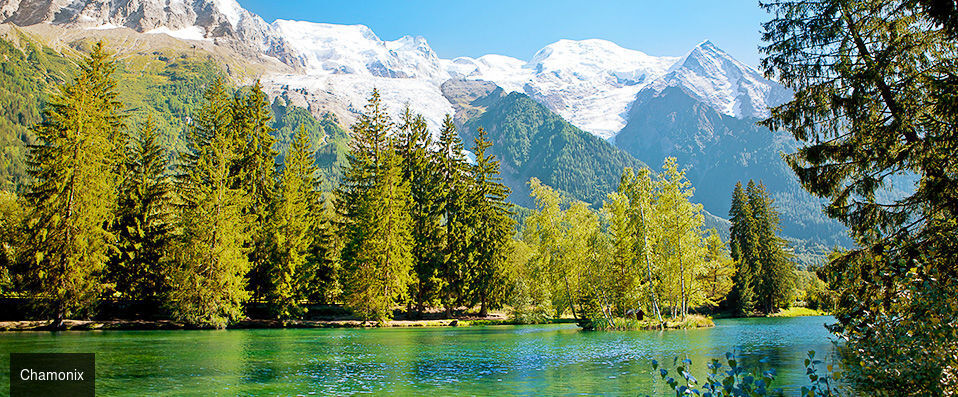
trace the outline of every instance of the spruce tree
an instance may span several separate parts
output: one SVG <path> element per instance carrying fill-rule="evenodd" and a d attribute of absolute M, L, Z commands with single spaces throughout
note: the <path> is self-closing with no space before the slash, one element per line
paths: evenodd
<path fill-rule="evenodd" d="M 835 313 L 838 323 L 834 328 L 853 353 L 847 373 L 863 394 L 907 394 L 921 391 L 932 395 L 958 389 L 958 375 L 955 370 L 958 353 L 958 304 L 958 279 L 955 265 L 958 261 L 958 169 L 954 160 L 958 139 L 958 82 L 954 71 L 958 60 L 955 6 L 953 1 L 919 0 L 806 1 L 782 0 L 761 3 L 772 17 L 764 26 L 763 70 L 796 92 L 792 100 L 774 109 L 765 124 L 774 130 L 786 130 L 800 142 L 800 149 L 785 158 L 806 190 L 827 200 L 826 214 L 848 226 L 857 246 L 833 258 L 819 273 L 841 297 Z M 917 182 L 897 183 L 902 176 L 917 178 Z M 899 193 L 885 194 L 889 187 L 901 189 Z"/>
<path fill-rule="evenodd" d="M 754 219 L 748 197 L 740 181 L 734 188 L 731 206 L 729 215 L 731 223 L 730 232 L 730 251 L 732 259 L 736 261 L 736 270 L 732 289 L 728 297 L 730 305 L 734 312 L 740 315 L 748 315 L 754 310 L 756 302 L 755 291 L 757 274 L 759 269 L 754 268 L 758 264 L 757 259 L 756 238 L 753 225 Z"/>
<path fill-rule="evenodd" d="M 472 246 L 474 258 L 469 274 L 470 288 L 480 305 L 480 316 L 487 316 L 490 304 L 498 305 L 505 299 L 501 294 L 504 288 L 504 263 L 506 259 L 508 244 L 514 233 L 514 225 L 511 215 L 511 206 L 506 200 L 511 190 L 501 183 L 499 163 L 487 150 L 492 144 L 483 128 L 479 128 L 475 140 L 473 151 L 476 157 L 476 163 L 473 167 L 472 173 L 474 189 L 471 193 L 468 203 L 472 210 L 470 224 L 474 230 Z"/>
<path fill-rule="evenodd" d="M 390 137 L 394 127 L 383 107 L 378 91 L 374 90 L 369 102 L 354 127 L 347 167 L 337 197 L 337 208 L 344 219 L 343 229 L 345 241 L 341 257 L 343 272 L 343 300 L 348 308 L 365 320 L 387 321 L 390 317 L 390 307 L 406 296 L 411 279 L 412 263 L 409 206 L 409 187 L 402 177 L 401 159 L 397 152 L 394 138 Z"/>
<path fill-rule="evenodd" d="M 794 267 L 785 251 L 785 241 L 776 234 L 780 231 L 778 214 L 774 207 L 774 203 L 763 184 L 756 184 L 750 183 L 746 192 L 755 228 L 756 238 L 756 252 L 757 260 L 760 264 L 755 283 L 756 304 L 766 314 L 777 312 L 779 308 L 787 307 L 790 303 L 791 292 L 794 285 Z"/>
<path fill-rule="evenodd" d="M 127 146 L 125 161 L 125 175 L 120 187 L 114 232 L 117 239 L 117 249 L 110 263 L 109 278 L 118 293 L 129 299 L 141 299 L 157 302 L 167 286 L 166 254 L 171 233 L 172 189 L 167 173 L 168 164 L 166 151 L 159 144 L 160 135 L 153 117 L 149 116 L 139 127 Z"/>
<path fill-rule="evenodd" d="M 440 159 L 429 149 L 433 142 L 423 116 L 413 116 L 408 106 L 402 116 L 402 121 L 397 135 L 398 149 L 402 158 L 403 176 L 410 188 L 414 267 L 416 282 L 412 290 L 412 299 L 419 314 L 424 311 L 427 303 L 438 301 L 441 283 L 438 272 L 443 260 L 442 232 L 442 187 L 438 168 Z"/>
<path fill-rule="evenodd" d="M 269 256 L 270 232 L 269 225 L 270 209 L 274 206 L 276 183 L 276 161 L 277 153 L 273 148 L 276 139 L 272 136 L 272 112 L 268 98 L 262 90 L 261 82 L 257 81 L 246 93 L 239 92 L 235 94 L 229 106 L 231 113 L 230 130 L 236 140 L 237 150 L 236 157 L 231 166 L 231 176 L 234 188 L 247 192 L 247 205 L 243 212 L 251 217 L 249 249 L 249 259 L 252 266 L 249 276 L 249 288 L 254 299 L 264 298 L 277 286 L 271 282 L 269 270 L 272 266 Z"/>
<path fill-rule="evenodd" d="M 268 296 L 273 313 L 280 318 L 289 318 L 298 316 L 303 313 L 297 302 L 303 297 L 300 281 L 304 278 L 300 275 L 305 269 L 310 248 L 314 244 L 313 225 L 317 219 L 316 213 L 319 204 L 317 195 L 315 175 L 317 171 L 308 135 L 304 127 L 300 126 L 286 157 L 280 183 L 271 227 L 272 233 L 272 252 L 270 277 L 272 288 Z"/>
<path fill-rule="evenodd" d="M 181 210 L 179 218 L 181 234 L 174 250 L 176 265 L 173 275 L 173 284 L 169 297 L 169 303 L 174 319 L 191 324 L 203 326 L 223 327 L 243 316 L 243 305 L 250 296 L 245 288 L 245 276 L 250 267 L 245 246 L 248 242 L 250 217 L 244 211 L 248 206 L 248 193 L 239 188 L 231 169 L 242 150 L 231 127 L 232 121 L 229 96 L 222 80 L 218 79 L 207 90 L 203 107 L 193 122 L 189 136 L 189 151 L 181 155 L 182 171 L 177 180 L 177 188 Z"/>
<path fill-rule="evenodd" d="M 125 138 L 123 133 L 124 123 L 113 74 L 117 65 L 104 50 L 101 43 L 97 43 L 90 54 L 80 65 L 79 72 L 74 81 L 62 85 L 44 109 L 44 121 L 33 129 L 41 144 L 31 147 L 28 171 L 34 180 L 26 196 L 31 209 L 26 230 L 29 245 L 23 257 L 28 275 L 26 289 L 38 297 L 42 308 L 54 318 L 53 328 L 60 327 L 65 318 L 90 309 L 99 291 L 99 276 L 108 261 L 114 238 L 108 230 L 113 217 Z"/>
<path fill-rule="evenodd" d="M 466 292 L 465 268 L 467 269 L 471 260 L 469 253 L 472 230 L 468 226 L 466 213 L 469 209 L 465 203 L 469 186 L 467 179 L 467 164 L 463 155 L 463 146 L 451 116 L 446 116 L 440 133 L 438 151 L 439 174 L 441 190 L 440 201 L 444 224 L 443 258 L 438 272 L 442 282 L 442 301 L 446 308 L 447 314 L 451 314 L 452 308 L 461 304 Z"/>

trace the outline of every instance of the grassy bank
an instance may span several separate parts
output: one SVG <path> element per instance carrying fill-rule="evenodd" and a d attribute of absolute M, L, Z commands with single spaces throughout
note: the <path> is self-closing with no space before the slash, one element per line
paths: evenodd
<path fill-rule="evenodd" d="M 792 307 L 787 309 L 783 309 L 776 313 L 769 315 L 769 317 L 795 317 L 816 316 L 820 316 L 829 315 L 829 313 L 823 311 L 802 307 Z"/>
<path fill-rule="evenodd" d="M 616 330 L 620 331 L 629 330 L 646 330 L 669 329 L 687 329 L 711 327 L 715 325 L 711 317 L 696 314 L 681 318 L 665 319 L 665 323 L 660 323 L 654 319 L 647 319 L 639 320 L 623 318 L 616 318 L 612 320 L 600 319 L 592 322 L 583 327 L 584 329 L 605 331 L 610 330 Z"/>

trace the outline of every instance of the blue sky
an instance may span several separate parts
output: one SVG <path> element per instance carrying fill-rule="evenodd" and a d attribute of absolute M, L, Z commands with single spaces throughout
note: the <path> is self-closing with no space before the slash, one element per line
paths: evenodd
<path fill-rule="evenodd" d="M 439 0 L 403 1 L 367 0 L 238 0 L 244 7 L 271 22 L 277 18 L 341 24 L 363 24 L 368 26 L 383 40 L 393 40 L 404 35 L 422 35 L 442 58 L 465 56 L 475 57 L 491 53 L 506 55 L 528 61 L 539 48 L 561 39 L 579 39 L 598 38 L 613 41 L 624 47 L 639 50 L 652 55 L 682 55 L 700 42 L 709 40 L 741 61 L 756 67 L 761 56 L 757 48 L 760 44 L 760 24 L 769 17 L 758 6 L 758 0 L 674 0 L 588 1 L 491 0 L 475 1 Z"/>

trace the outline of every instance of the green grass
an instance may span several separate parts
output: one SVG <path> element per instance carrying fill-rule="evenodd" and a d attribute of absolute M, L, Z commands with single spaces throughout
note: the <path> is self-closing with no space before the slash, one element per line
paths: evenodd
<path fill-rule="evenodd" d="M 818 310 L 802 307 L 793 307 L 781 310 L 777 313 L 772 314 L 768 317 L 793 317 L 816 316 L 821 316 L 828 315 L 829 313 Z"/>
<path fill-rule="evenodd" d="M 711 317 L 696 314 L 681 318 L 665 319 L 665 324 L 660 324 L 654 319 L 637 320 L 624 318 L 616 318 L 611 322 L 604 319 L 600 319 L 592 322 L 586 329 L 606 331 L 649 330 L 662 329 L 689 329 L 711 327 L 715 325 Z"/>

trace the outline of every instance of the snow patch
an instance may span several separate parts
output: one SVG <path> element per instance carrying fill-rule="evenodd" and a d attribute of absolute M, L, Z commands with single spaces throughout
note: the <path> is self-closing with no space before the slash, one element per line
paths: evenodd
<path fill-rule="evenodd" d="M 145 32 L 148 34 L 165 34 L 175 38 L 186 40 L 205 41 L 213 41 L 205 37 L 206 32 L 204 28 L 196 26 L 192 26 L 182 29 L 176 30 L 172 30 L 166 27 L 161 27 Z"/>

